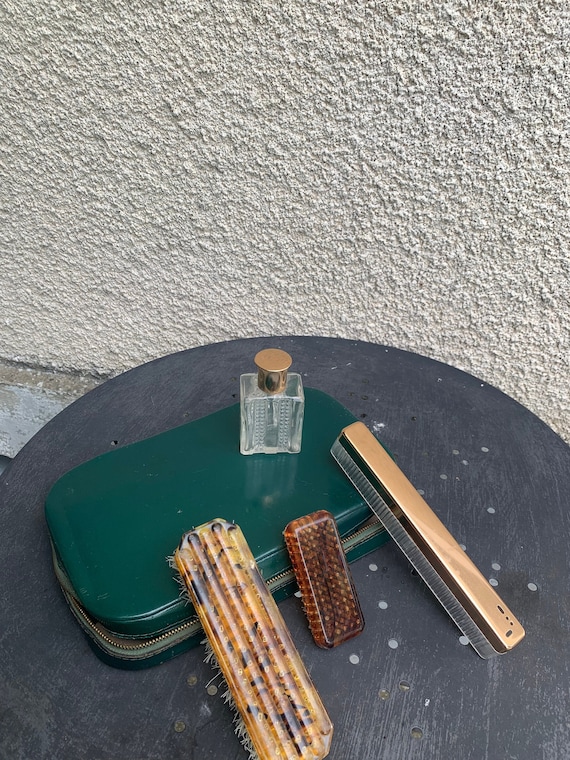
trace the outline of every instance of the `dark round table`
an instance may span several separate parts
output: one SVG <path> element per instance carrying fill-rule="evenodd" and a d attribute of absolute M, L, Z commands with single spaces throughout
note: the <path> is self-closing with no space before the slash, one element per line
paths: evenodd
<path fill-rule="evenodd" d="M 0 475 L 0 753 L 1 760 L 81 760 L 238 760 L 247 756 L 233 732 L 231 711 L 209 682 L 213 674 L 199 647 L 150 670 L 126 671 L 104 665 L 94 655 L 68 609 L 54 577 L 43 507 L 48 489 L 67 470 L 113 447 L 144 438 L 237 402 L 239 374 L 251 371 L 254 353 L 270 345 L 288 350 L 306 385 L 328 392 L 367 424 L 397 458 L 399 465 L 523 623 L 527 636 L 514 651 L 485 662 L 460 641 L 460 633 L 391 541 L 351 565 L 366 621 L 364 633 L 330 652 L 314 646 L 297 597 L 279 603 L 294 639 L 335 725 L 330 760 L 442 760 L 570 759 L 570 508 L 570 448 L 536 416 L 496 389 L 461 371 L 415 354 L 366 342 L 314 337 L 283 337 L 238 340 L 196 348 L 152 361 L 103 384 L 68 407 L 36 434 Z"/>

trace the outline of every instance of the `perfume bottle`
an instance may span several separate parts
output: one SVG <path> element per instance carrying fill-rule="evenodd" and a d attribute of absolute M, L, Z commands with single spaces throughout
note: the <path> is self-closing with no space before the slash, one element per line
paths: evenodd
<path fill-rule="evenodd" d="M 301 448 L 302 429 L 304 410 L 304 395 L 301 375 L 287 372 L 292 362 L 291 356 L 284 351 L 277 349 L 266 349 L 259 352 L 253 360 L 259 372 L 240 375 L 240 452 L 247 455 L 258 453 L 274 454 L 279 453 L 298 453 Z"/>

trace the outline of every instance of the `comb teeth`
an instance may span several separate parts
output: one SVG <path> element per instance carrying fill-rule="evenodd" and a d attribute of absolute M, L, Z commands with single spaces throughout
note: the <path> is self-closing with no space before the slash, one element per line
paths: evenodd
<path fill-rule="evenodd" d="M 259 760 L 319 760 L 329 754 L 333 726 L 308 675 L 275 602 L 264 582 L 239 526 L 217 519 L 185 534 L 175 554 L 175 563 L 185 584 L 247 732 L 246 736 Z"/>

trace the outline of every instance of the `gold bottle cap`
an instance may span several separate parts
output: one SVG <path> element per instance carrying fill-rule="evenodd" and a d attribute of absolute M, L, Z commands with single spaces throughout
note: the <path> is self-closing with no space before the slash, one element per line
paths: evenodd
<path fill-rule="evenodd" d="M 287 352 L 277 349 L 266 349 L 257 353 L 254 358 L 254 362 L 258 369 L 258 387 L 263 391 L 269 394 L 281 393 L 285 389 L 287 381 L 287 371 L 292 363 L 292 358 Z"/>

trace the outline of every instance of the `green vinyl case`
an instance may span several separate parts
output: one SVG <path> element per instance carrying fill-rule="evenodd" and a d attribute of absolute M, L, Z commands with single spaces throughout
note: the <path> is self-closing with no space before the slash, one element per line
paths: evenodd
<path fill-rule="evenodd" d="M 329 453 L 332 444 L 343 428 L 356 420 L 353 415 L 334 399 L 317 389 L 307 388 L 301 453 L 243 456 L 239 451 L 239 403 L 155 436 L 105 453 L 69 471 L 57 481 L 46 498 L 45 512 L 52 544 L 55 571 L 70 608 L 99 658 L 111 665 L 127 668 L 147 667 L 164 661 L 199 643 L 204 635 L 190 602 L 181 596 L 176 574 L 168 562 L 185 531 L 219 517 L 239 525 L 277 602 L 295 591 L 296 585 L 282 533 L 289 521 L 323 508 L 335 517 L 348 561 L 352 561 L 382 544 L 389 536 Z"/>

